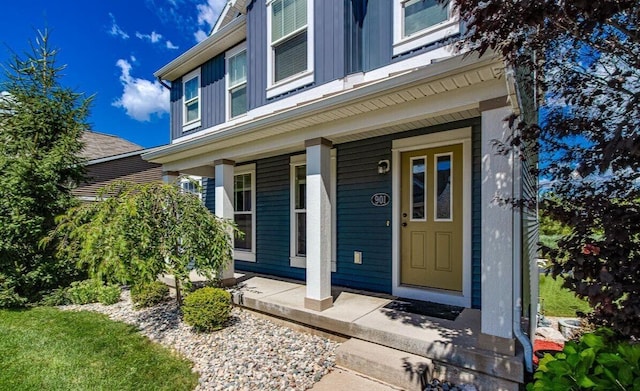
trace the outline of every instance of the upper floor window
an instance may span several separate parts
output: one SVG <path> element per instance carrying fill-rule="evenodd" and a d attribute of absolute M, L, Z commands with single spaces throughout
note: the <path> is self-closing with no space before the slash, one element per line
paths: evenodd
<path fill-rule="evenodd" d="M 246 45 L 242 44 L 227 53 L 227 88 L 228 92 L 227 99 L 227 111 L 229 119 L 237 117 L 247 112 L 247 56 Z"/>
<path fill-rule="evenodd" d="M 188 130 L 200 126 L 201 112 L 200 97 L 201 93 L 200 72 L 199 68 L 183 77 L 183 89 L 184 93 L 183 100 L 183 106 L 184 130 Z"/>
<path fill-rule="evenodd" d="M 269 42 L 268 61 L 268 86 L 267 97 L 274 96 L 313 82 L 313 0 L 269 0 L 268 5 L 268 37 Z"/>
<path fill-rule="evenodd" d="M 442 3 L 437 0 L 394 0 L 394 55 L 400 54 L 407 51 L 424 46 L 430 43 L 460 32 L 459 21 L 453 16 L 453 7 L 452 0 Z"/>

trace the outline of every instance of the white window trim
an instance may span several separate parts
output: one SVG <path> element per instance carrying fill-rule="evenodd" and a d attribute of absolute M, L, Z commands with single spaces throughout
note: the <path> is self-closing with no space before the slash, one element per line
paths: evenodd
<path fill-rule="evenodd" d="M 307 165 L 306 154 L 295 155 L 290 157 L 290 249 L 290 266 L 298 268 L 306 268 L 306 257 L 297 256 L 295 253 L 296 229 L 296 223 L 294 219 L 295 201 L 294 197 L 295 187 L 295 167 L 301 165 Z M 330 201 L 332 208 L 331 239 L 331 252 L 332 256 L 331 263 L 331 272 L 337 272 L 337 207 L 336 203 L 337 195 L 337 156 L 336 149 L 331 149 L 330 178 Z"/>
<path fill-rule="evenodd" d="M 409 195 L 410 199 L 409 203 L 411 207 L 410 216 L 410 221 L 424 222 L 427 221 L 428 206 L 427 203 L 427 197 L 428 175 L 427 176 L 428 165 L 427 156 L 416 156 L 410 158 L 409 172 L 410 184 Z M 416 160 L 423 160 L 425 165 L 424 174 L 423 193 L 424 213 L 424 217 L 420 219 L 413 218 L 413 208 L 414 204 L 413 195 L 413 162 Z"/>
<path fill-rule="evenodd" d="M 188 183 L 192 181 L 193 181 L 197 182 L 201 189 L 196 195 L 198 196 L 201 201 L 202 199 L 203 194 L 202 189 L 202 177 L 198 176 L 194 176 L 190 175 L 185 177 L 180 178 L 180 190 L 184 190 L 182 186 L 184 183 Z"/>
<path fill-rule="evenodd" d="M 393 54 L 394 56 L 445 38 L 460 32 L 460 25 L 458 15 L 454 14 L 455 4 L 454 0 L 449 1 L 449 17 L 447 20 L 419 31 L 406 37 L 403 36 L 404 27 L 403 4 L 411 0 L 394 0 L 394 25 Z"/>
<path fill-rule="evenodd" d="M 307 23 L 306 27 L 307 35 L 307 70 L 275 83 L 274 80 L 274 59 L 271 38 L 272 14 L 272 4 L 274 0 L 267 0 L 267 58 L 267 84 L 266 95 L 268 99 L 314 82 L 314 0 L 307 0 Z M 296 30 L 301 32 L 302 29 Z"/>
<path fill-rule="evenodd" d="M 201 71 L 199 67 L 191 72 L 182 77 L 182 83 L 183 92 L 182 97 L 182 109 L 183 127 L 183 131 L 187 131 L 201 126 L 202 101 L 201 96 Z M 186 122 L 187 115 L 186 104 L 186 90 L 185 86 L 187 82 L 191 80 L 196 77 L 198 78 L 198 119 L 188 122 Z"/>
<path fill-rule="evenodd" d="M 433 222 L 453 222 L 453 207 L 454 191 L 453 187 L 454 175 L 454 169 L 453 167 L 455 163 L 453 159 L 453 153 L 448 152 L 442 153 L 434 154 L 433 175 L 434 180 L 433 187 L 434 187 L 433 192 Z M 438 196 L 437 191 L 437 181 L 438 169 L 437 165 L 438 161 L 438 157 L 442 156 L 448 156 L 450 159 L 450 179 L 451 187 L 450 185 L 449 204 L 449 218 L 443 219 L 437 217 L 437 211 L 438 207 L 437 200 Z"/>
<path fill-rule="evenodd" d="M 230 83 L 229 69 L 230 71 L 229 61 L 231 58 L 247 50 L 245 41 L 232 49 L 226 52 L 225 57 L 225 68 L 226 72 L 225 79 L 226 92 L 225 105 L 226 119 L 228 120 L 240 118 L 247 115 L 248 109 L 248 104 L 247 106 L 247 110 L 245 113 L 238 115 L 234 117 L 231 116 L 231 90 L 239 87 L 243 85 L 247 86 L 248 78 L 248 73 L 247 78 L 244 83 L 241 83 L 231 86 Z M 247 58 L 247 71 L 248 69 L 248 56 Z"/>
<path fill-rule="evenodd" d="M 252 218 L 252 238 L 253 238 L 250 251 L 242 249 L 234 248 L 234 259 L 249 262 L 256 262 L 256 168 L 254 163 L 235 167 L 234 172 L 234 198 L 235 196 L 235 175 L 251 174 L 251 202 L 252 208 L 251 212 Z M 234 215 L 236 213 L 234 204 Z"/>

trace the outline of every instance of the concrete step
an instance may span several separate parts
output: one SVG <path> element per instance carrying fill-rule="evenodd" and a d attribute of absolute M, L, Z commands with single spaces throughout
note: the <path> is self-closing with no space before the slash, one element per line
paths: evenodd
<path fill-rule="evenodd" d="M 366 377 L 361 374 L 339 367 L 333 369 L 330 373 L 322 377 L 323 378 L 310 389 L 313 391 L 338 391 L 342 390 L 355 391 L 396 391 L 400 389 L 384 383 L 382 383 L 377 380 Z"/>
<path fill-rule="evenodd" d="M 518 383 L 488 375 L 465 368 L 461 368 L 425 357 L 353 338 L 339 346 L 336 352 L 336 364 L 340 366 L 407 390 L 422 390 L 426 384 L 434 378 L 450 381 L 455 384 L 473 384 L 479 391 L 486 390 L 518 390 Z"/>

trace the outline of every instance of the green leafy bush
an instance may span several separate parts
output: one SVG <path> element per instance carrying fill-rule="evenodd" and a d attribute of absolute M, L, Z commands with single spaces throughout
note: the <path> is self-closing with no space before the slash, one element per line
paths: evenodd
<path fill-rule="evenodd" d="M 98 294 L 100 287 L 102 284 L 98 281 L 89 279 L 87 280 L 72 282 L 70 287 L 67 290 L 67 296 L 72 304 L 81 305 L 83 304 L 94 303 L 98 301 Z"/>
<path fill-rule="evenodd" d="M 120 288 L 115 285 L 104 285 L 101 281 L 92 279 L 73 282 L 69 288 L 67 288 L 65 295 L 72 304 L 80 305 L 98 302 L 107 305 L 116 304 L 120 299 Z"/>
<path fill-rule="evenodd" d="M 167 285 L 159 281 L 155 281 L 153 282 L 134 285 L 131 289 L 131 298 L 136 308 L 141 308 L 150 307 L 159 303 L 167 299 L 169 294 L 169 289 Z"/>
<path fill-rule="evenodd" d="M 229 318 L 231 310 L 231 296 L 229 292 L 219 288 L 206 287 L 198 289 L 191 293 L 186 297 L 182 308 L 184 321 L 199 331 L 209 331 L 218 330 L 222 328 L 224 322 Z"/>
<path fill-rule="evenodd" d="M 119 286 L 115 285 L 103 285 L 98 291 L 98 301 L 105 305 L 111 305 L 116 303 L 120 301 L 121 290 Z"/>
<path fill-rule="evenodd" d="M 587 389 L 600 390 L 640 390 L 640 345 L 630 343 L 626 341 L 619 342 L 613 341 L 613 332 L 609 329 L 602 328 L 593 333 L 584 334 L 579 342 L 569 341 L 562 352 L 558 353 L 554 356 L 547 354 L 540 360 L 540 364 L 534 376 L 534 382 L 527 385 L 527 390 L 563 390 L 583 390 Z"/>
<path fill-rule="evenodd" d="M 67 288 L 58 288 L 60 289 L 55 289 L 48 294 L 45 295 L 39 304 L 45 306 L 55 306 L 71 304 L 71 302 L 68 296 Z"/>

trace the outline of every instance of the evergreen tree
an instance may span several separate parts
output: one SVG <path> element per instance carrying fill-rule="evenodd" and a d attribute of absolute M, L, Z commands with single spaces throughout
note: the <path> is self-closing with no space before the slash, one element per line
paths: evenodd
<path fill-rule="evenodd" d="M 0 307 L 19 306 L 39 299 L 43 292 L 69 283 L 78 272 L 73 263 L 55 257 L 55 244 L 40 245 L 41 240 L 55 227 L 54 218 L 67 210 L 75 201 L 70 192 L 70 188 L 83 179 L 83 161 L 79 155 L 82 148 L 81 135 L 88 128 L 87 119 L 91 99 L 60 85 L 61 72 L 65 67 L 56 65 L 57 50 L 51 48 L 48 31 L 38 32 L 36 40 L 29 43 L 31 51 L 23 56 L 15 54 L 4 67 L 4 77 L 0 85 L 0 207 Z"/>

